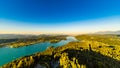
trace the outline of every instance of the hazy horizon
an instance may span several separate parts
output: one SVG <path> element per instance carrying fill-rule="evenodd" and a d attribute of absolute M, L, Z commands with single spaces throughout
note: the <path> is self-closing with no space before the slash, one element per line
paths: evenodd
<path fill-rule="evenodd" d="M 52 1 L 46 0 L 10 0 L 12 1 L 6 0 L 1 0 L 0 2 L 1 7 L 0 10 L 3 10 L 1 11 L 0 12 L 0 34 L 81 34 L 92 33 L 102 31 L 116 31 L 120 30 L 119 26 L 120 26 L 120 8 L 119 0 L 109 0 L 111 1 L 105 0 L 93 0 L 91 1 L 87 0 L 83 1 L 79 0 L 70 0 L 72 1 L 64 0 L 50 0 Z"/>

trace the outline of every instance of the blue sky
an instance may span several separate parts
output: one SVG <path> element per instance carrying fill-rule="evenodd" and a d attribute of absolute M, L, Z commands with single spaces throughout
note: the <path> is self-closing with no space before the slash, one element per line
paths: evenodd
<path fill-rule="evenodd" d="M 26 34 L 32 33 L 36 34 L 43 33 L 60 33 L 65 34 L 88 33 L 100 31 L 108 31 L 120 30 L 119 26 L 120 24 L 120 0 L 0 0 L 0 33 L 28 33 Z"/>

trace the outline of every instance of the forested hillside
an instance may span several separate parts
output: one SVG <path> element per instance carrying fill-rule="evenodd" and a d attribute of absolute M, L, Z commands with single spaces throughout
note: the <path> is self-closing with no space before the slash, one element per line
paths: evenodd
<path fill-rule="evenodd" d="M 80 41 L 72 42 L 71 42 L 66 45 L 55 48 L 53 47 L 49 47 L 46 51 L 34 54 L 35 55 L 26 56 L 18 59 L 14 61 L 3 66 L 2 68 L 35 68 L 39 67 L 54 68 L 120 68 L 120 52 L 119 37 L 114 35 L 80 35 L 75 37 Z"/>
<path fill-rule="evenodd" d="M 38 43 L 45 42 L 50 41 L 48 42 L 55 43 L 61 40 L 65 40 L 66 39 L 66 35 L 16 35 L 14 36 L 16 37 L 11 37 L 5 38 L 8 36 L 13 36 L 15 35 L 5 35 L 5 37 L 0 39 L 0 47 L 8 46 L 14 48 L 21 47 L 22 46 L 26 46 Z M 20 36 L 21 38 L 19 38 Z M 21 36 L 22 36 L 23 37 L 21 37 Z"/>

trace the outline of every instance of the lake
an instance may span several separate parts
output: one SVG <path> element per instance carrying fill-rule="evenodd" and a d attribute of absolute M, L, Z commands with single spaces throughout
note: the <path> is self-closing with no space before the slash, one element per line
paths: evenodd
<path fill-rule="evenodd" d="M 29 46 L 25 46 L 17 48 L 4 47 L 0 48 L 0 66 L 1 66 L 14 60 L 21 57 L 34 54 L 35 53 L 45 51 L 49 46 L 53 46 L 56 47 L 61 46 L 73 41 L 78 41 L 73 37 L 65 37 L 68 39 L 64 40 L 59 41 L 61 42 L 54 43 L 46 42 L 35 44 Z"/>

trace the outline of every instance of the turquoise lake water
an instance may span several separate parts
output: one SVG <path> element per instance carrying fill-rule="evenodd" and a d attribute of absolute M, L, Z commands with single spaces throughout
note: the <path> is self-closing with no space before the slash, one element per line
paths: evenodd
<path fill-rule="evenodd" d="M 12 48 L 6 47 L 0 48 L 0 66 L 1 66 L 7 63 L 11 62 L 11 61 L 24 56 L 31 55 L 35 53 L 44 51 L 45 50 L 50 46 L 52 46 L 56 47 L 61 46 L 73 41 L 78 41 L 73 37 L 67 37 L 67 40 L 61 40 L 61 41 L 57 43 L 43 42 L 45 43 L 34 44 L 29 46 L 25 46 L 17 48 Z"/>

